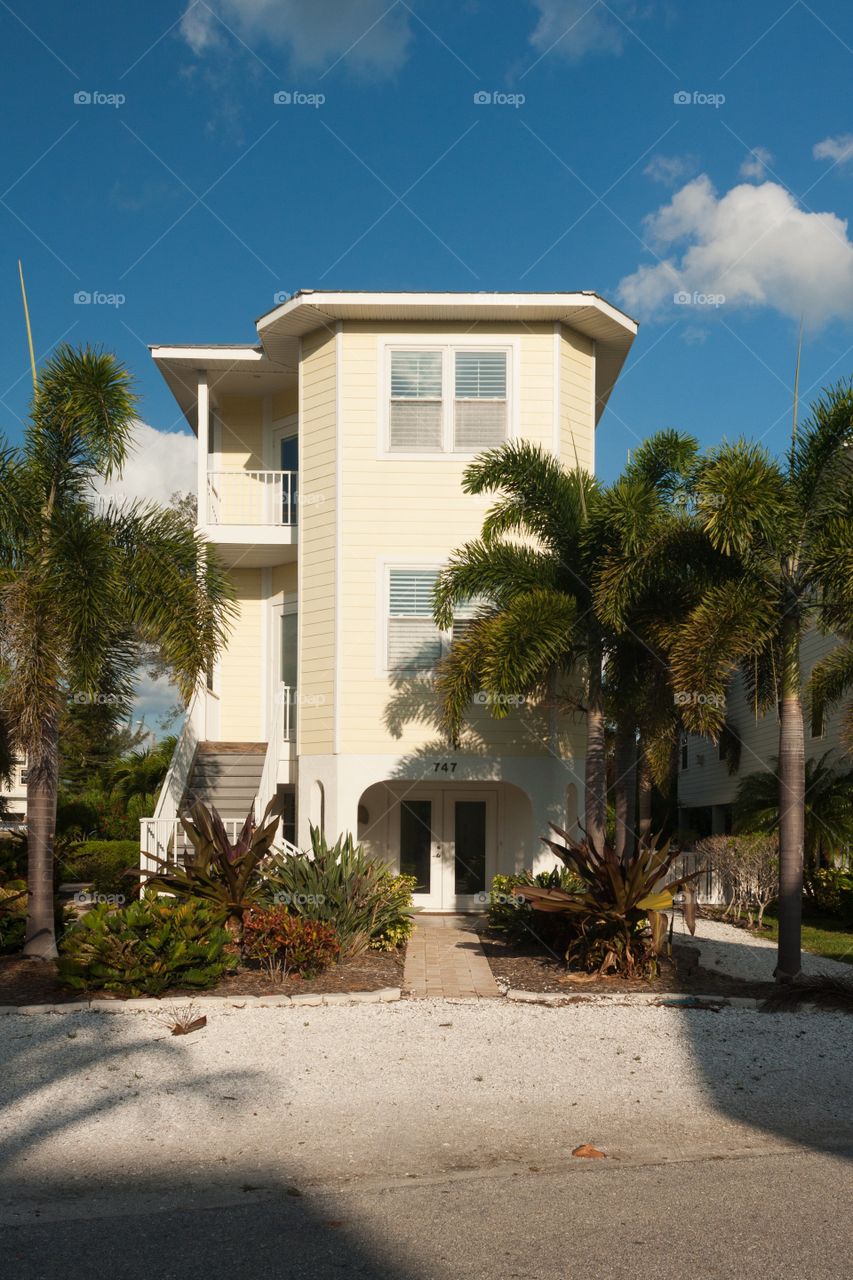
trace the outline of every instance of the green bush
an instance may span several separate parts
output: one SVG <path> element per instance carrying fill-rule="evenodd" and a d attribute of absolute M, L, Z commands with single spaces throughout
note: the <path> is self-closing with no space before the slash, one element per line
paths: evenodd
<path fill-rule="evenodd" d="M 331 924 L 338 937 L 343 958 L 358 954 L 377 944 L 380 949 L 391 949 L 394 937 L 403 940 L 411 928 L 410 911 L 415 880 L 410 877 L 397 876 L 387 865 L 372 858 L 350 836 L 342 836 L 332 848 L 316 828 L 311 827 L 312 853 L 281 857 L 266 867 L 266 891 L 272 903 L 285 906 L 293 914 Z"/>
<path fill-rule="evenodd" d="M 810 891 L 815 906 L 819 912 L 837 917 L 845 921 L 853 922 L 853 873 L 838 867 L 817 869 L 810 877 Z"/>
<path fill-rule="evenodd" d="M 283 906 L 252 908 L 243 914 L 243 952 L 247 958 L 258 961 L 270 971 L 271 976 L 311 977 L 329 965 L 337 956 L 339 949 L 338 939 L 333 929 L 327 924 L 293 915 Z"/>
<path fill-rule="evenodd" d="M 514 894 L 516 888 L 524 886 L 538 886 L 544 888 L 560 888 L 570 893 L 583 891 L 583 882 L 566 867 L 556 867 L 551 871 L 534 874 L 528 869 L 513 875 L 498 875 L 493 878 L 488 898 L 488 924 L 490 929 L 503 933 L 509 941 L 540 940 L 549 945 L 553 944 L 555 934 L 563 932 L 563 922 L 555 918 L 534 920 L 533 908 Z"/>
<path fill-rule="evenodd" d="M 104 903 L 96 906 L 63 938 L 58 965 L 61 982 L 78 989 L 104 989 L 130 995 L 158 995 L 170 987 L 209 988 L 236 965 L 229 935 L 222 925 L 223 914 L 200 901 L 164 902 L 151 895 L 117 910 Z"/>
<path fill-rule="evenodd" d="M 28 897 L 26 879 L 19 875 L 0 884 L 0 955 L 14 954 L 22 949 L 26 935 Z M 59 897 L 54 897 L 54 925 L 57 939 L 61 939 L 74 914 Z"/>
<path fill-rule="evenodd" d="M 138 840 L 87 840 L 76 846 L 65 859 L 63 875 L 65 879 L 73 878 L 82 882 L 91 882 L 96 895 L 116 896 L 128 901 L 138 895 L 138 884 L 135 878 L 124 874 L 128 869 L 139 867 L 140 849 Z"/>

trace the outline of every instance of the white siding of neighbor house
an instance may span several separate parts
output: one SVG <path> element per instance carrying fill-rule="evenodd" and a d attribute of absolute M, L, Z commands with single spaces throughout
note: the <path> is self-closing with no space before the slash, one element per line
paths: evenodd
<path fill-rule="evenodd" d="M 730 695 L 727 716 L 743 740 L 738 773 L 730 774 L 726 763 L 719 760 L 718 748 L 707 739 L 693 735 L 688 735 L 688 768 L 679 772 L 678 803 L 682 809 L 729 804 L 735 800 L 739 781 L 750 773 L 770 771 L 779 752 L 779 721 L 775 710 L 757 719 L 748 700 L 741 677 L 736 675 Z M 831 749 L 839 761 L 844 751 L 840 736 L 840 713 L 836 711 L 827 717 L 824 737 L 811 737 L 811 711 L 808 699 L 804 697 L 804 728 L 806 757 L 813 760 Z M 801 650 L 802 671 L 804 684 L 816 662 L 833 648 L 837 641 L 812 629 L 804 637 Z"/>

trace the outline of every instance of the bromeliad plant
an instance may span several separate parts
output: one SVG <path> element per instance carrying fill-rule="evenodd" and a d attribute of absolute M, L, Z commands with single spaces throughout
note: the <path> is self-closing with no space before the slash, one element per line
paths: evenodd
<path fill-rule="evenodd" d="M 194 851 L 185 853 L 183 866 L 158 858 L 159 870 L 147 883 L 155 891 L 173 895 L 181 899 L 201 899 L 220 909 L 228 930 L 235 940 L 242 939 L 244 911 L 261 901 L 264 895 L 262 865 L 270 856 L 281 812 L 281 800 L 276 797 L 268 804 L 259 824 L 255 824 L 253 813 L 250 809 L 236 842 L 232 843 L 217 810 L 198 800 L 180 820 Z"/>
<path fill-rule="evenodd" d="M 692 934 L 695 929 L 695 898 L 692 882 L 701 871 L 667 880 L 678 852 L 671 851 L 668 843 L 658 848 L 653 843 L 643 844 L 629 858 L 620 858 L 609 844 L 600 853 L 585 842 L 577 843 L 560 827 L 550 824 L 563 843 L 543 836 L 543 841 L 584 886 L 576 893 L 555 887 L 545 888 L 535 885 L 519 885 L 513 892 L 531 905 L 534 911 L 564 915 L 568 942 L 565 955 L 568 967 L 601 974 L 615 973 L 627 977 L 652 977 L 657 973 L 659 957 L 667 951 L 668 912 L 673 906 L 676 893 L 684 893 L 684 920 Z"/>
<path fill-rule="evenodd" d="M 348 833 L 331 846 L 317 828 L 311 826 L 311 853 L 280 857 L 266 869 L 266 896 L 296 915 L 330 924 L 337 934 L 342 960 L 369 949 L 387 949 L 407 938 L 411 929 L 410 911 L 414 881 L 411 877 L 395 875 L 385 864 L 373 858 Z"/>

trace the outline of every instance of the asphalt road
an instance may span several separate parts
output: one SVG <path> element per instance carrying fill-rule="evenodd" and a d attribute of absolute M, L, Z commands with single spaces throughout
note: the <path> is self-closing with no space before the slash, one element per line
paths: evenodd
<path fill-rule="evenodd" d="M 513 1169 L 468 1171 L 454 1176 L 302 1192 L 271 1184 L 194 1193 L 145 1196 L 134 1207 L 125 1187 L 94 1202 L 81 1188 L 71 1201 L 46 1202 L 24 1225 L 6 1226 L 0 1235 L 5 1274 L 18 1280 L 90 1280 L 107 1276 L 128 1280 L 216 1280 L 237 1277 L 303 1277 L 308 1280 L 347 1276 L 392 1280 L 553 1280 L 558 1277 L 616 1280 L 646 1276 L 721 1280 L 758 1274 L 765 1280 L 844 1280 L 851 1275 L 853 1164 L 842 1156 L 799 1151 L 773 1154 L 689 1159 L 673 1163 L 579 1162 L 559 1171 Z"/>

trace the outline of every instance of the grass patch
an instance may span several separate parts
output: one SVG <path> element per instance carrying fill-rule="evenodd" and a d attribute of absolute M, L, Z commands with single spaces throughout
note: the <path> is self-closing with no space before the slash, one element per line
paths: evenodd
<path fill-rule="evenodd" d="M 853 933 L 848 925 L 834 917 L 809 913 L 803 917 L 802 934 L 802 946 L 804 950 L 822 957 L 847 963 L 853 966 Z M 761 935 L 778 941 L 778 921 L 774 912 L 769 908 L 764 917 L 765 928 Z"/>

